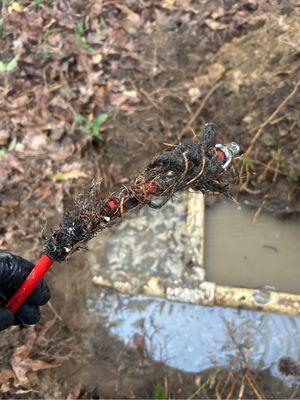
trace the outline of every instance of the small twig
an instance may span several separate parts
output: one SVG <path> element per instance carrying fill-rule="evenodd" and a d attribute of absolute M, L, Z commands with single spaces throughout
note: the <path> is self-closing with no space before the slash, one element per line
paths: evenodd
<path fill-rule="evenodd" d="M 52 301 L 48 301 L 48 303 L 47 304 L 50 309 L 53 313 L 55 317 L 56 318 L 63 322 L 63 318 L 59 315 L 53 306 L 51 302 Z"/>
<path fill-rule="evenodd" d="M 204 108 L 208 100 L 216 90 L 221 84 L 223 82 L 218 82 L 210 89 L 204 98 L 200 105 L 196 111 L 190 119 L 185 127 L 184 127 L 179 135 L 179 137 L 180 139 L 183 135 L 191 126 L 198 117 Z"/>
<path fill-rule="evenodd" d="M 226 397 L 226 399 L 230 400 L 231 399 L 232 399 L 233 394 L 236 387 L 237 382 L 235 381 L 237 380 L 233 380 L 232 384 L 231 385 L 230 389 Z"/>
<path fill-rule="evenodd" d="M 245 387 L 244 380 L 244 376 L 242 379 L 242 383 L 240 388 L 238 396 L 238 400 L 241 400 L 243 396 Z"/>
<path fill-rule="evenodd" d="M 245 375 L 245 376 L 252 389 L 258 398 L 258 399 L 263 400 L 267 399 L 266 398 L 260 387 L 259 387 L 252 374 L 249 369 L 247 371 Z"/>
<path fill-rule="evenodd" d="M 232 372 L 230 371 L 229 371 L 226 379 L 224 383 L 223 384 L 223 389 L 222 394 L 226 389 L 228 384 L 230 383 L 231 379 L 234 379 L 234 376 Z"/>
<path fill-rule="evenodd" d="M 262 202 L 262 203 L 258 208 L 255 213 L 253 217 L 252 222 L 255 224 L 260 214 L 263 209 L 266 202 L 269 198 L 269 192 L 271 189 L 264 195 Z"/>
<path fill-rule="evenodd" d="M 259 207 L 258 207 L 252 219 L 253 224 L 255 224 L 262 210 L 262 206 L 261 206 Z"/>
<path fill-rule="evenodd" d="M 221 370 L 220 368 L 219 368 L 212 372 L 212 373 L 204 383 L 200 386 L 199 387 L 195 392 L 188 397 L 188 400 L 192 400 L 202 392 L 205 388 L 205 387 L 209 385 L 211 381 L 213 381 L 217 376 Z"/>
<path fill-rule="evenodd" d="M 264 128 L 269 124 L 270 124 L 275 117 L 285 106 L 289 101 L 296 93 L 300 84 L 300 79 L 296 84 L 293 89 L 290 93 L 279 105 L 275 110 L 258 128 L 257 132 L 252 139 L 248 148 L 245 154 L 248 155 L 251 151 L 257 140 L 258 140 L 262 133 Z"/>
<path fill-rule="evenodd" d="M 139 89 L 140 93 L 146 97 L 148 101 L 155 109 L 159 111 L 160 109 L 159 107 L 149 94 L 143 89 Z"/>
<path fill-rule="evenodd" d="M 273 156 L 259 176 L 258 175 L 257 180 L 260 184 L 261 183 L 265 180 L 270 169 L 274 161 L 274 156 Z M 278 162 L 277 163 L 278 165 Z"/>
<path fill-rule="evenodd" d="M 201 169 L 199 173 L 192 179 L 187 183 L 190 184 L 195 181 L 195 180 L 200 178 L 203 173 L 205 165 L 206 160 L 205 159 L 204 157 L 203 160 L 203 161 Z"/>

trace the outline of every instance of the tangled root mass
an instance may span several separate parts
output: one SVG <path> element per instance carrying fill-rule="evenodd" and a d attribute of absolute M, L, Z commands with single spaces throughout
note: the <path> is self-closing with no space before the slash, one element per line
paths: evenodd
<path fill-rule="evenodd" d="M 218 156 L 215 148 L 217 129 L 216 124 L 207 124 L 203 130 L 201 137 L 194 137 L 190 143 L 181 143 L 175 146 L 168 147 L 164 152 L 155 156 L 131 185 L 122 188 L 119 192 L 107 197 L 101 195 L 100 183 L 93 183 L 88 191 L 80 195 L 76 201 L 74 207 L 64 213 L 61 223 L 58 229 L 54 231 L 45 246 L 45 253 L 54 260 L 61 262 L 74 250 L 92 238 L 98 232 L 110 226 L 123 216 L 126 211 L 147 205 L 153 208 L 161 208 L 176 192 L 190 189 L 204 193 L 226 193 L 228 189 L 228 174 L 224 171 L 221 160 Z"/>

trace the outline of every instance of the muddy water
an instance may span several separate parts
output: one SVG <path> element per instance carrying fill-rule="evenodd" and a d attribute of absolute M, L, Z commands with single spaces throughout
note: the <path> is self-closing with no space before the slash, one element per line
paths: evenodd
<path fill-rule="evenodd" d="M 274 376 L 281 377 L 277 367 L 280 357 L 289 356 L 300 362 L 300 317 L 293 317 L 240 310 L 207 307 L 171 302 L 158 298 L 120 294 L 99 288 L 98 294 L 88 300 L 88 308 L 92 316 L 96 318 L 127 346 L 134 346 L 136 337 L 144 337 L 148 354 L 155 360 L 160 361 L 169 366 L 190 372 L 199 372 L 212 367 L 220 367 L 238 368 L 245 366 L 262 369 L 269 368 Z M 287 223 L 277 222 L 263 215 L 256 225 L 251 224 L 251 214 L 231 204 L 221 203 L 213 209 L 207 212 L 206 225 L 206 266 L 208 278 L 223 284 L 232 284 L 250 286 L 274 285 L 283 290 L 297 291 L 298 278 L 297 274 L 296 255 L 297 248 L 296 239 L 300 231 L 297 223 L 291 222 Z M 93 243 L 92 267 L 97 276 L 97 269 L 110 271 L 121 270 L 125 264 L 130 273 L 130 264 L 127 259 L 131 253 L 128 248 L 128 237 L 130 237 L 130 248 L 141 247 L 141 234 L 134 218 L 114 230 L 106 241 L 108 245 L 103 249 L 103 238 Z M 159 227 L 160 241 L 170 240 L 170 231 L 165 228 L 171 224 L 172 229 L 176 227 L 178 215 L 175 202 L 169 215 L 167 209 L 152 214 L 149 220 L 148 210 L 141 210 L 140 218 L 147 218 L 147 239 L 143 244 L 142 251 L 135 252 L 132 275 L 137 276 L 137 270 L 143 270 L 143 262 L 149 250 L 149 256 L 159 259 L 166 256 L 159 246 L 154 246 L 157 227 Z M 118 250 L 117 257 L 110 257 L 112 238 L 114 243 L 118 243 L 123 238 L 126 245 L 123 251 Z M 185 242 L 183 246 L 177 245 L 179 253 L 186 246 Z M 179 200 L 178 211 L 183 204 Z M 186 240 L 186 236 L 182 235 L 180 240 Z M 98 339 L 96 331 L 94 341 Z M 114 265 L 110 266 L 111 259 Z"/>
<path fill-rule="evenodd" d="M 300 318 L 246 311 L 198 306 L 168 302 L 164 300 L 145 297 L 134 297 L 118 294 L 108 296 L 102 292 L 98 302 L 94 303 L 94 311 L 105 320 L 106 326 L 116 335 L 123 340 L 127 346 L 133 346 L 137 336 L 145 338 L 148 353 L 152 358 L 169 366 L 189 372 L 197 372 L 214 367 L 239 368 L 244 367 L 246 363 L 250 368 L 259 369 L 270 368 L 273 375 L 283 379 L 277 368 L 278 360 L 282 357 L 289 356 L 296 360 L 300 360 Z"/>
<path fill-rule="evenodd" d="M 262 213 L 253 224 L 253 213 L 244 207 L 238 206 L 231 202 L 220 201 L 214 208 L 206 210 L 205 260 L 206 274 L 207 280 L 227 285 L 255 288 L 267 285 L 273 287 L 277 290 L 300 294 L 300 264 L 299 260 L 300 254 L 300 221 L 280 221 Z"/>

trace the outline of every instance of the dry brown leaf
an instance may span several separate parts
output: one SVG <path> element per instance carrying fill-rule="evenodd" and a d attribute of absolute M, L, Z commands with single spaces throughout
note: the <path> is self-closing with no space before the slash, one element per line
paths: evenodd
<path fill-rule="evenodd" d="M 27 95 L 23 95 L 14 99 L 13 100 L 13 107 L 16 108 L 22 107 L 28 104 L 30 101 L 29 97 Z"/>
<path fill-rule="evenodd" d="M 9 172 L 9 170 L 13 170 L 17 171 L 21 173 L 24 173 L 24 169 L 22 165 L 19 160 L 10 153 L 8 154 L 7 155 L 5 160 L 6 162 L 6 168 Z"/>
<path fill-rule="evenodd" d="M 163 0 L 161 3 L 161 7 L 166 9 L 171 10 L 177 9 L 176 0 Z"/>
<path fill-rule="evenodd" d="M 57 141 L 51 141 L 48 146 L 49 154 L 49 158 L 50 158 L 55 161 L 59 162 L 60 161 L 65 160 L 74 152 L 75 148 L 73 141 L 68 137 L 59 142 Z"/>
<path fill-rule="evenodd" d="M 209 69 L 208 75 L 209 79 L 210 82 L 213 83 L 217 82 L 224 74 L 225 72 L 225 68 L 222 64 L 218 63 L 214 63 L 216 64 L 211 65 Z"/>
<path fill-rule="evenodd" d="M 92 58 L 93 64 L 99 64 L 102 60 L 102 56 L 99 52 L 99 54 L 95 54 Z"/>
<path fill-rule="evenodd" d="M 7 392 L 11 390 L 11 383 L 9 382 L 11 379 L 15 379 L 15 375 L 12 369 L 5 369 L 1 371 L 0 372 L 0 392 L 3 393 Z"/>
<path fill-rule="evenodd" d="M 61 364 L 51 363 L 40 360 L 36 360 L 29 358 L 29 354 L 31 350 L 36 339 L 36 332 L 34 326 L 27 328 L 26 336 L 26 340 L 27 340 L 25 344 L 16 348 L 10 360 L 10 363 L 17 379 L 17 383 L 22 386 L 28 387 L 29 381 L 26 375 L 28 371 L 37 371 L 57 367 Z"/>
<path fill-rule="evenodd" d="M 190 0 L 178 0 L 178 4 L 180 7 L 182 9 L 187 12 L 192 12 L 196 14 L 198 13 L 197 10 L 192 7 L 191 2 Z"/>
<path fill-rule="evenodd" d="M 34 132 L 34 129 L 26 134 L 23 140 L 23 144 L 27 146 L 29 149 L 34 150 L 41 150 L 41 149 L 46 147 L 48 140 L 47 136 L 44 134 L 36 132 Z"/>
<path fill-rule="evenodd" d="M 128 33 L 132 35 L 136 34 L 136 33 L 141 26 L 142 24 L 142 22 L 138 14 L 134 13 L 128 15 L 123 22 L 123 27 L 126 31 Z"/>
<path fill-rule="evenodd" d="M 142 25 L 142 21 L 139 15 L 126 6 L 119 3 L 118 8 L 121 9 L 126 15 L 127 13 L 127 17 L 124 19 L 122 24 L 125 31 L 131 35 L 134 35 Z"/>
<path fill-rule="evenodd" d="M 193 87 L 189 89 L 188 93 L 190 97 L 191 102 L 192 104 L 197 101 L 199 97 L 200 97 L 202 93 L 200 89 L 197 87 Z"/>
<path fill-rule="evenodd" d="M 218 8 L 212 12 L 211 16 L 213 20 L 216 20 L 224 16 L 225 14 L 224 8 L 220 7 Z"/>
<path fill-rule="evenodd" d="M 116 107 L 122 107 L 125 103 L 129 105 L 135 105 L 139 103 L 140 101 L 139 96 L 138 98 L 137 92 L 133 91 L 123 91 L 125 92 L 117 93 L 112 93 L 110 96 L 110 104 Z"/>
<path fill-rule="evenodd" d="M 222 30 L 226 28 L 226 24 L 223 23 L 212 19 L 205 19 L 205 23 L 210 29 L 215 30 Z"/>
<path fill-rule="evenodd" d="M 77 179 L 83 177 L 87 177 L 88 175 L 83 171 L 76 169 L 66 172 L 58 172 L 58 173 L 54 175 L 53 180 L 57 182 L 62 181 L 70 180 L 73 179 Z"/>
<path fill-rule="evenodd" d="M 0 145 L 5 145 L 8 140 L 10 136 L 10 134 L 8 130 L 6 129 L 0 129 Z"/>

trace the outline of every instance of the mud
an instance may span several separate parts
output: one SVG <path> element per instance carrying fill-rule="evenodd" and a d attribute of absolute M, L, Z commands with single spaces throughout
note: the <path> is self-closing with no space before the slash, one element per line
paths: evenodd
<path fill-rule="evenodd" d="M 5 62 L 21 51 L 18 66 L 10 75 L 1 75 L 1 150 L 7 150 L 12 139 L 17 138 L 17 147 L 1 160 L 1 246 L 34 261 L 41 252 L 41 231 L 56 226 L 65 208 L 91 179 L 103 180 L 103 191 L 128 183 L 165 142 L 176 144 L 184 137 L 198 133 L 204 122 L 214 121 L 221 127 L 221 141 L 236 140 L 248 154 L 238 169 L 242 172 L 235 196 L 248 199 L 247 206 L 283 217 L 299 214 L 299 4 L 295 1 L 212 1 L 192 1 L 126 2 L 128 9 L 119 10 L 119 3 L 109 2 L 102 7 L 82 1 L 65 5 L 61 2 L 53 8 L 53 2 L 44 0 L 34 12 L 26 1 L 24 12 L 5 13 L 0 38 Z M 189 321 L 184 319 L 186 310 L 179 306 L 174 317 L 171 304 L 152 303 L 148 298 L 141 303 L 93 286 L 86 253 L 79 253 L 61 267 L 57 266 L 48 278 L 52 288 L 54 308 L 58 314 L 52 331 L 45 334 L 44 346 L 33 355 L 39 359 L 47 359 L 61 351 L 59 345 L 84 350 L 55 370 L 29 373 L 33 391 L 21 394 L 9 392 L 6 397 L 66 398 L 87 397 L 152 397 L 157 383 L 163 386 L 167 397 L 188 397 L 197 392 L 201 397 L 300 397 L 296 390 L 288 388 L 267 371 L 261 371 L 254 377 L 264 392 L 264 396 L 243 371 L 236 374 L 223 370 L 218 381 L 214 372 L 186 373 L 153 361 L 149 353 L 157 360 L 172 358 L 175 365 L 187 367 L 188 338 L 179 344 L 177 332 L 171 327 L 177 323 L 182 336 L 187 335 L 186 326 L 200 332 L 202 347 L 207 330 L 197 319 L 202 314 L 219 340 L 219 334 L 210 324 L 222 324 L 218 310 L 188 308 Z M 297 320 L 228 310 L 228 319 L 245 338 L 238 336 L 238 343 L 256 367 L 264 357 L 255 352 L 256 338 L 261 339 L 260 349 L 270 355 L 265 364 L 266 368 L 277 361 L 272 349 L 292 355 L 298 330 Z M 291 262 L 285 274 L 285 259 L 290 257 L 266 228 L 267 241 L 258 243 L 252 231 L 251 241 L 266 263 L 282 260 L 271 280 L 248 251 L 236 252 L 236 246 L 227 256 L 236 268 L 237 280 L 230 269 L 221 281 L 242 282 L 245 274 L 244 284 L 273 284 L 282 289 L 296 291 L 296 272 Z M 74 118 L 78 112 L 89 122 L 101 112 L 107 112 L 110 118 L 101 131 L 101 141 L 94 140 Z M 2 338 L 1 362 L 5 368 L 9 368 L 9 358 L 15 347 L 24 344 L 23 332 L 14 330 Z M 293 244 L 299 228 L 283 229 L 272 222 L 265 222 L 285 234 L 281 241 L 294 257 L 295 251 L 285 239 L 286 234 Z M 157 341 L 151 354 L 150 339 L 130 336 L 136 333 L 144 335 L 144 330 L 133 323 L 139 323 L 146 309 L 146 325 Z M 152 319 L 163 336 L 165 330 L 171 335 L 170 345 L 159 359 L 160 338 L 151 324 Z M 228 341 L 219 364 L 227 365 L 226 352 L 239 364 L 240 357 Z M 207 250 L 207 263 L 218 253 L 219 261 L 222 257 L 211 240 Z M 46 307 L 40 327 L 42 331 L 53 317 L 53 312 Z M 63 323 L 62 337 L 49 346 L 45 343 L 54 336 L 59 323 Z M 215 279 L 222 278 L 221 263 L 216 260 L 211 269 Z M 94 65 L 90 53 L 80 46 L 89 43 L 101 63 Z M 81 21 L 86 28 L 80 42 L 74 29 Z M 255 263 L 255 277 L 244 258 L 244 254 Z M 87 305 L 97 305 L 98 316 L 89 312 Z M 211 354 L 204 353 L 206 365 L 211 367 Z M 192 350 L 193 368 L 201 368 Z M 270 343 L 259 333 L 260 329 L 273 339 Z M 206 380 L 210 382 L 200 394 L 199 389 Z M 127 312 L 122 306 L 123 302 L 133 309 Z M 178 319 L 178 314 L 187 323 L 185 328 Z M 65 181 L 57 181 L 57 173 L 64 177 Z M 238 253 L 238 264 L 230 257 Z M 176 354 L 176 345 L 184 354 Z M 230 214 L 230 225 L 236 217 Z M 197 338 L 192 343 L 199 349 Z M 226 391 L 218 392 L 218 384 Z M 130 321 L 120 321 L 118 315 Z M 108 307 L 105 311 L 100 300 Z"/>

